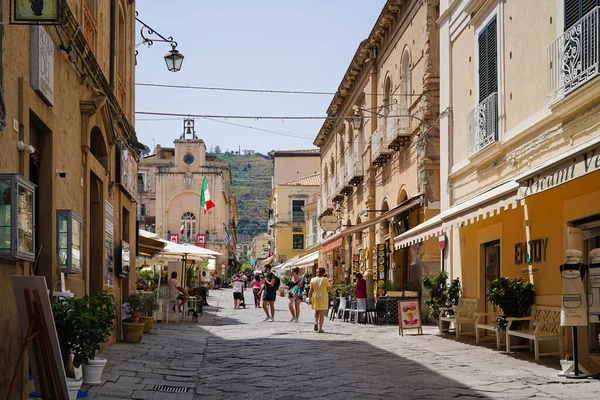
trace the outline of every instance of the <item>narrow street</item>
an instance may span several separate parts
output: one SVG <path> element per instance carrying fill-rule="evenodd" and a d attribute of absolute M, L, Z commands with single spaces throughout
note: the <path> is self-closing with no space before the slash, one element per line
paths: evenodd
<path fill-rule="evenodd" d="M 108 359 L 101 386 L 87 388 L 90 399 L 311 399 L 315 398 L 332 399 L 366 398 L 371 399 L 468 399 L 477 398 L 596 399 L 600 390 L 600 382 L 592 380 L 569 380 L 557 377 L 559 370 L 558 358 L 546 357 L 536 364 L 531 352 L 508 354 L 494 350 L 491 340 L 487 346 L 475 346 L 473 338 L 456 341 L 453 336 L 439 337 L 436 327 L 425 327 L 423 336 L 417 336 L 410 332 L 401 337 L 394 325 L 368 326 L 326 321 L 324 335 L 313 332 L 312 313 L 308 305 L 303 305 L 299 324 L 291 323 L 286 298 L 277 298 L 275 322 L 263 322 L 264 312 L 252 305 L 251 292 L 246 291 L 247 309 L 233 310 L 231 289 L 210 291 L 209 306 L 198 324 L 185 323 L 155 324 L 152 334 L 145 334 L 141 344 L 116 343 L 100 355 Z M 152 390 L 156 384 L 187 388 L 187 393 L 170 393 Z"/>

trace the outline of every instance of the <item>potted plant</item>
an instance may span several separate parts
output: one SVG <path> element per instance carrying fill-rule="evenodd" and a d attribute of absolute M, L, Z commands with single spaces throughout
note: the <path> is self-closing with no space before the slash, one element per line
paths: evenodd
<path fill-rule="evenodd" d="M 115 299 L 108 291 L 102 291 L 91 296 L 85 295 L 80 298 L 63 298 L 52 304 L 53 312 L 63 359 L 68 376 L 74 377 L 74 368 L 83 367 L 84 383 L 89 384 L 101 384 L 101 375 L 106 362 L 104 358 L 96 357 L 96 353 L 100 350 L 102 344 L 109 340 L 114 327 L 115 311 Z"/>
<path fill-rule="evenodd" d="M 491 284 L 488 299 L 492 304 L 502 310 L 502 315 L 498 316 L 496 322 L 496 327 L 500 330 L 505 330 L 508 317 L 520 318 L 528 315 L 531 308 L 535 302 L 535 289 L 533 284 L 524 281 L 520 278 L 516 279 L 510 279 L 506 277 L 496 277 Z M 520 329 L 520 321 L 514 321 L 512 326 Z"/>
<path fill-rule="evenodd" d="M 128 312 L 130 317 L 123 321 L 122 325 L 123 333 L 123 341 L 127 343 L 138 343 L 141 341 L 145 326 L 145 324 L 138 322 L 142 312 L 142 302 L 141 295 L 136 293 L 132 293 L 125 298 L 124 301 L 127 305 Z"/>
<path fill-rule="evenodd" d="M 154 320 L 154 312 L 159 309 L 159 303 L 156 295 L 148 293 L 149 294 L 141 294 L 141 304 L 142 314 L 139 319 L 145 326 L 143 332 L 146 333 L 150 333 L 152 329 Z"/>
<path fill-rule="evenodd" d="M 423 287 L 429 291 L 429 298 L 425 300 L 425 304 L 429 307 L 429 311 L 428 316 L 430 320 L 437 321 L 440 315 L 440 307 L 453 307 L 458 304 L 458 302 L 461 292 L 461 287 L 459 278 L 455 278 L 448 283 L 448 273 L 445 271 L 440 271 L 435 277 L 431 278 L 426 277 L 422 279 Z M 451 310 L 446 310 L 444 316 L 453 316 L 453 311 Z"/>

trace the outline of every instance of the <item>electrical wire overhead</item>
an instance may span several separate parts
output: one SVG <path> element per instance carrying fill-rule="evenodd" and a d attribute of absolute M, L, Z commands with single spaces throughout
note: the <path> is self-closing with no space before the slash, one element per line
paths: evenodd
<path fill-rule="evenodd" d="M 137 83 L 136 81 L 135 86 L 155 87 L 160 88 L 185 89 L 194 90 L 217 91 L 239 92 L 256 93 L 281 94 L 315 95 L 335 95 L 337 92 L 311 91 L 287 90 L 263 89 L 231 88 L 225 87 L 213 87 L 184 85 L 176 85 L 152 83 Z M 416 97 L 424 95 L 426 93 L 395 93 L 391 94 L 379 93 L 375 94 L 365 93 L 365 96 L 385 96 Z M 439 95 L 434 96 L 439 98 Z"/>

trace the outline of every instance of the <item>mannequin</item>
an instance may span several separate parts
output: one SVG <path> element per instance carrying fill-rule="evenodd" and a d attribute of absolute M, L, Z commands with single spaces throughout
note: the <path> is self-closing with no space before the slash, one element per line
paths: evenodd
<path fill-rule="evenodd" d="M 600 248 L 591 250 L 589 257 L 590 263 L 588 273 L 590 285 L 588 294 L 589 314 L 589 319 L 590 323 L 600 323 Z"/>
<path fill-rule="evenodd" d="M 583 280 L 587 271 L 587 266 L 580 263 L 582 252 L 575 249 L 569 249 L 565 251 L 566 263 L 560 266 L 562 283 L 561 320 L 561 326 L 571 326 L 573 331 L 573 373 L 568 373 L 563 376 L 570 378 L 583 378 L 587 375 L 580 375 L 579 354 L 578 346 L 577 327 L 582 326 L 587 327 L 588 323 L 587 296 L 586 289 Z"/>
<path fill-rule="evenodd" d="M 566 263 L 560 266 L 562 282 L 561 326 L 588 326 L 588 314 L 586 296 L 586 291 L 583 280 L 587 271 L 587 265 L 579 263 L 583 252 L 575 249 L 568 249 L 565 254 L 566 258 Z"/>

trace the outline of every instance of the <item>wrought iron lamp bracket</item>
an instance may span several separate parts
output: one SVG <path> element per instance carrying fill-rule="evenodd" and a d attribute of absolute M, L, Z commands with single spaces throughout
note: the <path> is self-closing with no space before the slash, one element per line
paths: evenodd
<path fill-rule="evenodd" d="M 136 15 L 135 19 L 142 25 L 140 32 L 142 38 L 142 42 L 150 47 L 156 42 L 162 42 L 169 43 L 174 50 L 177 47 L 178 43 L 174 40 L 172 36 L 166 37 L 162 35 L 153 28 L 148 25 L 142 21 L 138 17 L 139 14 L 136 10 Z M 150 38 L 154 35 L 159 37 L 157 38 Z"/>

